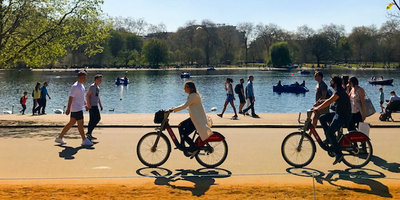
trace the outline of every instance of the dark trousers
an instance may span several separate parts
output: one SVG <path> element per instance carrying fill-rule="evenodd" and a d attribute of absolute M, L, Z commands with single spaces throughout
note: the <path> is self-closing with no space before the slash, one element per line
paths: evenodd
<path fill-rule="evenodd" d="M 39 112 L 39 108 L 40 108 L 38 101 L 40 99 L 33 99 L 33 103 L 32 114 L 36 114 L 34 113 Z"/>
<path fill-rule="evenodd" d="M 101 119 L 100 112 L 98 108 L 98 106 L 92 106 L 90 110 L 89 108 L 89 115 L 90 117 L 88 125 L 88 130 L 87 134 L 91 135 L 92 133 L 92 132 L 97 125 Z"/>
<path fill-rule="evenodd" d="M 254 97 L 249 97 L 250 101 L 250 105 L 245 109 L 244 108 L 243 113 L 245 113 L 249 110 L 251 109 L 251 114 L 254 115 L 255 115 L 254 104 Z"/>
<path fill-rule="evenodd" d="M 22 104 L 21 103 L 22 108 L 21 112 L 23 115 L 26 109 L 26 105 Z"/>
<path fill-rule="evenodd" d="M 44 114 L 45 114 L 45 110 L 47 101 L 47 99 L 39 99 L 38 101 L 39 105 L 39 109 L 38 107 L 39 113 Z"/>
<path fill-rule="evenodd" d="M 335 135 L 336 130 L 337 131 L 350 120 L 350 116 L 342 116 L 335 113 L 326 113 L 328 114 L 321 115 L 319 119 L 322 127 L 328 140 L 328 141 L 332 146 L 334 153 L 335 151 L 336 156 L 341 156 L 343 155 L 340 149 L 340 147 Z"/>
<path fill-rule="evenodd" d="M 352 113 L 351 118 L 348 125 L 348 131 L 352 131 L 357 129 L 356 128 L 358 127 L 359 122 L 362 122 L 362 116 L 360 112 L 356 113 Z"/>
<path fill-rule="evenodd" d="M 189 136 L 195 129 L 194 125 L 191 119 L 189 118 L 183 121 L 178 125 L 178 129 L 181 137 L 181 145 L 184 145 L 184 141 L 186 141 L 190 146 L 194 146 L 194 142 L 191 140 Z"/>

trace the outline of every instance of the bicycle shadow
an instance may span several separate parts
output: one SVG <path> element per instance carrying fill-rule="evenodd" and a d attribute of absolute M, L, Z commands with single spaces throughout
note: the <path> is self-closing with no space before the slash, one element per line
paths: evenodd
<path fill-rule="evenodd" d="M 215 178 L 225 178 L 230 177 L 232 173 L 226 169 L 216 168 L 202 168 L 195 170 L 176 169 L 174 174 L 170 170 L 163 168 L 142 168 L 137 170 L 137 174 L 141 176 L 147 177 L 151 177 L 155 178 L 154 184 L 159 185 L 163 185 L 168 186 L 172 188 L 191 192 L 193 196 L 199 197 L 204 195 L 209 190 L 212 185 L 216 185 L 215 182 Z M 178 181 L 185 181 L 189 182 L 194 183 L 194 187 L 186 186 L 180 186 L 174 183 Z"/>
<path fill-rule="evenodd" d="M 82 149 L 86 149 L 91 150 L 96 149 L 92 146 L 86 146 L 72 147 L 59 144 L 60 145 L 54 145 L 57 146 L 64 148 L 63 150 L 59 152 L 59 156 L 60 158 L 64 158 L 66 160 L 70 160 L 75 159 L 75 155 Z M 99 142 L 93 142 L 93 144 L 97 144 Z"/>
<path fill-rule="evenodd" d="M 400 173 L 400 164 L 398 163 L 393 162 L 389 163 L 387 161 L 380 157 L 376 156 L 372 156 L 371 160 L 374 164 L 382 169 L 386 170 L 390 172 L 396 173 Z"/>
<path fill-rule="evenodd" d="M 383 173 L 375 170 L 369 169 L 351 169 L 351 168 L 344 170 L 330 170 L 327 175 L 321 171 L 309 168 L 289 168 L 285 170 L 291 174 L 298 176 L 307 177 L 314 177 L 319 184 L 323 184 L 324 181 L 328 183 L 333 186 L 340 188 L 342 190 L 350 190 L 356 192 L 374 195 L 387 198 L 391 198 L 393 197 L 390 193 L 388 186 L 374 179 L 383 178 L 387 177 Z M 360 188 L 341 185 L 338 182 L 340 181 L 347 181 L 351 182 L 355 184 L 368 186 L 371 189 L 364 189 Z M 300 172 L 296 172 L 293 170 L 300 170 Z"/>

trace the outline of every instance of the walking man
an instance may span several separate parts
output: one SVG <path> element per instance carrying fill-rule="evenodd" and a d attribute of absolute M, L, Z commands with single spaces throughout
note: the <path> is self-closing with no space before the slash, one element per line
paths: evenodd
<path fill-rule="evenodd" d="M 102 80 L 102 75 L 98 74 L 97 74 L 94 79 L 94 83 L 90 86 L 88 91 L 86 95 L 87 106 L 89 110 L 89 114 L 90 118 L 88 125 L 88 133 L 87 131 L 86 136 L 89 140 L 93 140 L 98 138 L 92 136 L 92 132 L 101 119 L 100 113 L 103 109 L 100 99 L 99 94 L 99 85 L 101 84 Z M 99 111 L 99 107 L 100 105 L 100 109 Z"/>
<path fill-rule="evenodd" d="M 39 106 L 40 106 L 39 110 L 39 114 L 43 114 L 42 115 L 46 114 L 45 111 L 47 99 L 48 96 L 50 100 L 51 99 L 50 95 L 48 93 L 47 89 L 48 83 L 46 82 L 44 82 L 43 86 L 41 88 L 41 98 L 39 100 Z"/>
<path fill-rule="evenodd" d="M 316 101 L 313 107 L 315 107 L 321 105 L 327 98 L 328 100 L 328 87 L 324 81 L 323 80 L 323 73 L 321 72 L 316 72 L 314 76 L 314 78 L 317 82 L 316 89 L 315 87 L 316 92 L 315 97 L 315 101 Z M 319 117 L 323 114 L 325 114 L 329 112 L 329 107 L 325 107 L 327 108 L 322 109 L 317 112 L 315 112 L 313 119 L 313 126 L 316 127 L 318 122 Z"/>
<path fill-rule="evenodd" d="M 59 136 L 54 141 L 63 145 L 67 143 L 63 139 L 64 136 L 75 123 L 79 124 L 78 125 L 78 130 L 81 136 L 82 140 L 82 146 L 91 146 L 94 144 L 85 137 L 84 129 L 83 124 L 84 124 L 83 115 L 83 108 L 85 105 L 85 89 L 83 84 L 86 80 L 86 72 L 80 71 L 78 74 L 78 80 L 71 86 L 69 97 L 67 109 L 65 113 L 67 116 L 71 113 L 69 122 L 63 129 Z"/>
<path fill-rule="evenodd" d="M 237 93 L 240 101 L 239 110 L 239 114 L 243 114 L 243 111 L 242 110 L 246 102 L 245 97 L 244 91 L 243 87 L 244 79 L 240 79 L 240 83 L 235 86 L 235 93 Z"/>
<path fill-rule="evenodd" d="M 251 113 L 252 117 L 257 118 L 259 118 L 259 116 L 255 113 L 254 108 L 255 97 L 254 95 L 253 84 L 254 78 L 253 76 L 249 76 L 248 82 L 246 88 L 246 96 L 249 100 L 250 102 L 250 106 L 243 110 L 243 114 L 247 112 L 247 111 L 251 109 Z"/>

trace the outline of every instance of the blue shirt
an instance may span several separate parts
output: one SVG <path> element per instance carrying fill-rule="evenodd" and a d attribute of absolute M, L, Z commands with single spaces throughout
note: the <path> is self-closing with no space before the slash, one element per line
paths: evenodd
<path fill-rule="evenodd" d="M 41 97 L 42 99 L 46 99 L 47 93 L 47 88 L 44 86 L 42 86 L 41 89 Z"/>
<path fill-rule="evenodd" d="M 252 97 L 254 97 L 253 84 L 251 81 L 249 81 L 246 87 L 247 89 L 246 96 L 247 98 Z"/>

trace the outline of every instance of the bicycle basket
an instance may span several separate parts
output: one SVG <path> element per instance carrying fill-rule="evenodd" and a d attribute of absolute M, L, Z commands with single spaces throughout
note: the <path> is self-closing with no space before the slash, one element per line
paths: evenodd
<path fill-rule="evenodd" d="M 162 123 L 162 122 L 164 119 L 164 115 L 165 111 L 164 110 L 160 110 L 156 112 L 154 118 L 154 123 L 158 124 Z"/>

